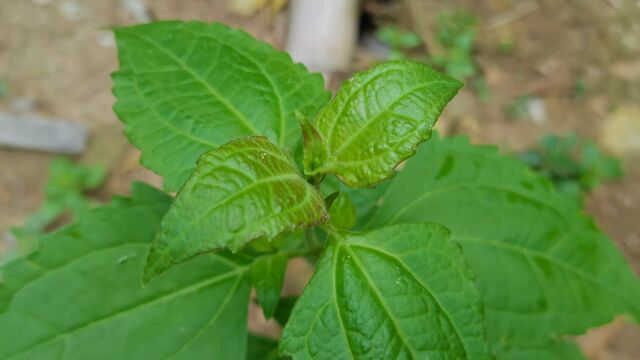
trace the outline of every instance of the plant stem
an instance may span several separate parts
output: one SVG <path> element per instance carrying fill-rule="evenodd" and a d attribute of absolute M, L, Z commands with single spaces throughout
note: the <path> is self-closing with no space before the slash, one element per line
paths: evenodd
<path fill-rule="evenodd" d="M 341 240 L 345 237 L 343 235 L 339 233 L 339 232 L 333 225 L 329 224 L 323 224 L 325 225 L 321 225 L 321 228 L 330 235 L 336 238 L 337 239 Z"/>

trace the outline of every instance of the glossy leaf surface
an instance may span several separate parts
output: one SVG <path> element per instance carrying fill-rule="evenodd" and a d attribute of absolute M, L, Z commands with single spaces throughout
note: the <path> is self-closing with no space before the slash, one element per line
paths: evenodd
<path fill-rule="evenodd" d="M 522 344 L 545 344 L 560 334 L 580 334 L 588 328 L 611 321 L 616 314 L 629 313 L 640 320 L 640 284 L 620 253 L 613 244 L 574 203 L 556 192 L 551 184 L 539 175 L 533 173 L 517 160 L 501 155 L 492 147 L 470 145 L 464 138 L 431 139 L 395 178 L 383 197 L 384 201 L 372 218 L 369 226 L 420 221 L 441 223 L 451 230 L 453 239 L 463 246 L 464 254 L 474 273 L 485 304 L 487 333 L 495 349 Z"/>
<path fill-rule="evenodd" d="M 442 359 L 475 359 L 488 358 L 484 338 L 483 319 L 479 295 L 473 283 L 471 274 L 461 254 L 459 246 L 451 241 L 446 228 L 433 224 L 400 224 L 365 233 L 343 233 L 334 235 L 318 265 L 315 274 L 295 307 L 281 339 L 281 351 L 298 359 L 419 359 L 431 357 Z"/>
<path fill-rule="evenodd" d="M 328 218 L 322 197 L 317 190 L 302 178 L 293 160 L 287 151 L 263 137 L 251 137 L 230 142 L 219 148 L 203 155 L 198 162 L 198 167 L 181 190 L 162 221 L 149 255 L 144 277 L 145 282 L 174 265 L 183 262 L 203 253 L 228 248 L 234 252 L 252 240 L 260 238 L 272 239 L 281 233 L 303 226 L 313 225 L 324 221 Z"/>
<path fill-rule="evenodd" d="M 306 117 L 313 117 L 330 96 L 324 89 L 322 76 L 310 73 L 300 64 L 294 64 L 288 54 L 277 51 L 270 46 L 256 40 L 246 33 L 223 25 L 196 22 L 162 21 L 115 30 L 120 64 L 120 69 L 113 74 L 114 92 L 117 99 L 114 109 L 118 116 L 127 126 L 125 131 L 133 144 L 142 150 L 141 163 L 164 177 L 166 191 L 177 191 L 192 172 L 200 155 L 238 137 L 262 135 L 294 152 L 300 142 L 300 128 L 294 112 L 298 111 Z"/>
<path fill-rule="evenodd" d="M 316 132 L 305 130 L 305 173 L 310 176 L 321 174 L 334 174 L 347 185 L 355 188 L 370 187 L 393 175 L 393 171 L 398 163 L 414 154 L 418 145 L 430 138 L 432 128 L 445 106 L 462 86 L 460 82 L 440 73 L 421 63 L 409 61 L 393 61 L 381 64 L 365 72 L 356 74 L 342 85 L 335 97 L 322 109 L 312 124 Z"/>
<path fill-rule="evenodd" d="M 91 211 L 78 223 L 66 227 L 43 238 L 40 249 L 28 257 L 5 265 L 2 269 L 5 283 L 0 288 L 0 297 L 5 310 L 0 317 L 0 359 L 192 359 L 196 358 L 241 359 L 245 356 L 247 311 L 250 283 L 246 274 L 249 270 L 217 255 L 199 257 L 160 277 L 149 286 L 141 288 L 140 277 L 154 232 L 170 201 L 168 196 L 147 186 L 136 184 L 132 199 L 119 198 L 109 205 Z"/>

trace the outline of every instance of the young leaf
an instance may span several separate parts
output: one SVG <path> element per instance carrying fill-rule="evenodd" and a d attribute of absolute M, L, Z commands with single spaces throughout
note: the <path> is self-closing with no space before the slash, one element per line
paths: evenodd
<path fill-rule="evenodd" d="M 253 137 L 232 141 L 215 150 L 206 153 L 199 159 L 197 168 L 178 194 L 176 199 L 163 219 L 151 249 L 142 281 L 147 282 L 153 277 L 174 265 L 190 259 L 202 253 L 228 248 L 234 252 L 250 241 L 262 237 L 270 239 L 281 233 L 303 226 L 310 226 L 324 221 L 328 218 L 322 197 L 317 190 L 302 178 L 289 152 L 263 137 Z"/>
<path fill-rule="evenodd" d="M 392 179 L 376 185 L 374 188 L 357 189 L 349 188 L 338 180 L 333 176 L 328 176 L 322 183 L 320 188 L 325 196 L 326 195 L 338 192 L 346 194 L 351 200 L 355 208 L 356 216 L 356 221 L 354 229 L 362 229 L 364 225 L 368 222 L 378 206 L 387 188 L 392 181 Z"/>
<path fill-rule="evenodd" d="M 300 129 L 294 112 L 298 111 L 306 117 L 313 117 L 321 106 L 328 101 L 330 94 L 324 90 L 323 81 L 320 75 L 308 73 L 302 65 L 293 63 L 288 54 L 277 51 L 267 44 L 257 41 L 244 32 L 221 25 L 196 22 L 164 21 L 115 30 L 120 66 L 119 71 L 113 74 L 114 92 L 117 99 L 114 109 L 120 119 L 127 125 L 126 132 L 132 143 L 142 150 L 142 164 L 164 177 L 166 191 L 177 191 L 194 169 L 199 156 L 235 138 L 254 135 L 263 135 L 293 152 L 300 141 Z"/>
<path fill-rule="evenodd" d="M 370 187 L 393 175 L 393 171 L 398 163 L 414 154 L 418 145 L 430 138 L 432 128 L 445 106 L 461 87 L 462 83 L 436 71 L 421 63 L 409 61 L 393 61 L 383 63 L 366 72 L 359 73 L 343 84 L 336 95 L 319 113 L 312 125 L 319 136 L 305 139 L 304 165 L 306 175 L 311 177 L 321 174 L 334 174 L 347 185 L 357 188 Z"/>
<path fill-rule="evenodd" d="M 372 218 L 370 225 L 421 221 L 442 223 L 452 231 L 452 238 L 462 244 L 465 256 L 475 274 L 485 304 L 487 333 L 494 346 L 546 343 L 560 334 L 580 334 L 588 328 L 608 322 L 617 314 L 630 313 L 640 320 L 640 283 L 613 244 L 574 203 L 556 192 L 551 184 L 541 176 L 533 173 L 517 160 L 500 155 L 493 147 L 472 146 L 463 138 L 445 139 L 434 138 L 411 159 L 389 187 L 382 204 Z"/>
<path fill-rule="evenodd" d="M 449 239 L 448 231 L 444 227 L 433 224 L 401 224 L 366 233 L 342 233 L 333 235 L 312 279 L 299 300 L 284 331 L 280 346 L 281 352 L 297 359 L 385 359 L 408 358 L 421 359 L 437 353 L 442 359 L 483 359 L 489 357 L 484 341 L 483 319 L 479 295 L 472 281 L 472 275 L 461 255 L 460 247 Z"/>
<path fill-rule="evenodd" d="M 268 319 L 272 317 L 279 301 L 287 264 L 288 257 L 286 253 L 277 253 L 262 256 L 256 259 L 253 263 L 251 272 L 253 284 L 256 290 L 258 301 L 263 311 L 264 316 Z"/>
<path fill-rule="evenodd" d="M 244 358 L 247 339 L 246 323 L 250 283 L 247 275 L 248 267 L 238 265 L 218 255 L 203 256 L 183 265 L 176 271 L 166 273 L 149 286 L 142 288 L 139 279 L 150 244 L 163 212 L 168 208 L 170 197 L 145 185 L 135 185 L 132 199 L 118 198 L 111 204 L 89 212 L 80 222 L 66 227 L 43 238 L 40 250 L 26 258 L 7 264 L 2 268 L 5 283 L 0 288 L 0 301 L 6 310 L 0 317 L 0 359 L 123 359 L 128 358 L 151 359 L 185 359 L 210 358 L 235 360 Z"/>
<path fill-rule="evenodd" d="M 331 221 L 331 224 L 340 229 L 349 229 L 355 225 L 356 221 L 356 209 L 348 194 L 344 192 L 337 192 L 337 196 L 332 203 L 329 209 L 329 213 Z"/>

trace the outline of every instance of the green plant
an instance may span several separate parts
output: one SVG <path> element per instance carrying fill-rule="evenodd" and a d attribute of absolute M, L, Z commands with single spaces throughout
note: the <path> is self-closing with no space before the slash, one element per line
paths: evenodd
<path fill-rule="evenodd" d="M 527 94 L 523 94 L 518 96 L 509 103 L 504 107 L 504 112 L 506 116 L 510 119 L 514 120 L 519 119 L 527 119 L 530 115 L 529 108 L 529 104 L 533 97 L 533 96 Z"/>
<path fill-rule="evenodd" d="M 476 36 L 476 28 L 477 18 L 471 14 L 458 10 L 451 12 L 443 12 L 438 15 L 438 23 L 436 33 L 436 39 L 441 49 L 431 49 L 437 51 L 428 59 L 431 64 L 456 79 L 464 81 L 478 74 L 478 70 L 473 57 L 473 49 Z M 389 60 L 403 60 L 408 58 L 406 51 L 419 47 L 422 43 L 422 39 L 414 32 L 402 30 L 392 25 L 380 27 L 376 33 L 376 39 L 388 46 L 390 50 Z M 480 78 L 475 88 L 482 98 L 488 94 L 484 81 Z"/>
<path fill-rule="evenodd" d="M 498 52 L 503 55 L 510 55 L 514 53 L 516 49 L 516 45 L 514 39 L 510 36 L 506 35 L 508 36 L 503 36 L 499 39 L 498 44 Z"/>
<path fill-rule="evenodd" d="M 44 189 L 44 200 L 40 208 L 28 217 L 24 226 L 11 228 L 11 233 L 16 238 L 18 246 L 18 254 L 25 254 L 33 250 L 37 245 L 37 239 L 43 235 L 46 230 L 60 220 L 65 214 L 69 214 L 71 220 L 79 218 L 89 209 L 90 202 L 85 196 L 85 192 L 95 189 L 103 183 L 106 173 L 102 166 L 89 166 L 77 165 L 66 158 L 54 158 L 50 164 L 49 177 Z"/>
<path fill-rule="evenodd" d="M 178 191 L 175 199 L 159 190 L 136 182 L 130 197 L 119 197 L 87 214 L 82 220 L 42 238 L 40 249 L 28 257 L 5 265 L 0 293 L 0 331 L 0 358 L 51 358 L 230 359 L 255 358 L 380 359 L 411 358 L 466 359 L 581 358 L 577 349 L 563 337 L 612 320 L 618 313 L 640 319 L 640 284 L 618 251 L 573 202 L 558 194 L 547 180 L 491 147 L 470 145 L 465 139 L 432 137 L 432 127 L 446 103 L 453 97 L 462 84 L 417 62 L 393 61 L 352 76 L 330 101 L 320 76 L 311 74 L 283 54 L 241 32 L 221 25 L 192 22 L 161 22 L 115 30 L 121 67 L 114 75 L 115 111 L 125 124 L 127 137 L 142 150 L 142 163 L 164 177 L 165 191 Z M 300 256 L 318 259 L 315 274 L 300 297 L 279 300 L 287 259 Z M 274 316 L 285 327 L 279 343 L 247 332 L 247 310 L 252 286 L 266 317 Z M 415 154 L 399 171 L 397 165 Z"/>
<path fill-rule="evenodd" d="M 463 11 L 459 10 L 452 12 L 444 12 L 439 14 L 438 19 L 438 25 L 436 38 L 441 48 L 430 58 L 430 62 L 436 67 L 444 71 L 449 75 L 456 79 L 463 81 L 471 80 L 472 88 L 481 101 L 486 102 L 490 100 L 491 92 L 485 79 L 479 75 L 479 70 L 473 57 L 473 52 L 474 44 L 477 32 L 477 18 L 473 15 Z"/>
<path fill-rule="evenodd" d="M 0 79 L 0 99 L 7 96 L 9 93 L 9 87 L 8 83 L 5 79 L 1 78 Z"/>
<path fill-rule="evenodd" d="M 580 101 L 584 100 L 587 94 L 587 86 L 586 82 L 584 78 L 578 78 L 574 83 L 573 89 L 572 96 L 575 100 Z"/>
<path fill-rule="evenodd" d="M 537 148 L 525 151 L 519 154 L 519 158 L 532 168 L 540 172 L 552 182 L 559 191 L 581 202 L 585 193 L 589 192 L 604 182 L 619 179 L 623 174 L 620 162 L 617 158 L 605 155 L 594 142 L 582 139 L 575 134 L 571 134 L 564 136 L 549 134 L 541 139 Z"/>
<path fill-rule="evenodd" d="M 477 18 L 471 14 L 459 10 L 452 12 L 444 12 L 438 15 L 438 25 L 436 39 L 443 49 L 431 57 L 431 62 L 437 67 L 443 70 L 449 75 L 460 80 L 464 80 L 477 74 L 478 70 L 473 59 L 473 48 L 477 32 L 476 29 Z"/>
<path fill-rule="evenodd" d="M 436 39 L 441 47 L 428 61 L 437 68 L 442 70 L 454 78 L 465 81 L 478 75 L 478 69 L 473 58 L 473 48 L 476 35 L 476 17 L 463 11 L 452 12 L 444 12 L 438 15 L 438 26 Z M 395 26 L 389 25 L 381 27 L 375 34 L 378 40 L 389 47 L 389 60 L 403 60 L 411 58 L 406 51 L 419 47 L 422 43 L 422 39 L 415 33 L 410 31 L 404 31 Z M 473 89 L 481 100 L 485 102 L 490 99 L 491 94 L 485 79 L 480 76 L 472 80 Z"/>
<path fill-rule="evenodd" d="M 422 43 L 421 38 L 414 32 L 402 30 L 395 26 L 387 25 L 378 29 L 376 33 L 376 38 L 381 42 L 389 47 L 389 60 L 402 60 L 407 58 L 404 51 L 419 47 Z"/>
<path fill-rule="evenodd" d="M 483 78 L 478 78 L 473 81 L 473 87 L 476 94 L 480 100 L 484 102 L 488 102 L 491 98 L 491 91 L 485 79 Z"/>

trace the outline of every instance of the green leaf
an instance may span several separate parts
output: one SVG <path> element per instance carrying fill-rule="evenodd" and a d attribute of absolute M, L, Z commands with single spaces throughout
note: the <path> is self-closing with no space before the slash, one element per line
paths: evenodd
<path fill-rule="evenodd" d="M 274 319 L 282 326 L 285 326 L 289 319 L 294 306 L 298 300 L 300 296 L 288 296 L 284 297 L 279 300 L 278 305 L 273 315 Z"/>
<path fill-rule="evenodd" d="M 69 214 L 73 220 L 79 217 L 89 209 L 90 201 L 85 197 L 84 192 L 95 189 L 103 182 L 107 171 L 102 167 L 97 165 L 89 166 L 73 164 L 68 158 L 54 158 L 50 163 L 49 177 L 45 186 L 43 202 L 39 209 L 29 215 L 23 227 L 15 227 L 10 230 L 17 240 L 18 245 L 17 254 L 24 255 L 34 250 L 37 246 L 37 240 L 44 234 L 46 230 L 59 220 L 63 215 Z"/>
<path fill-rule="evenodd" d="M 353 203 L 350 198 L 346 193 L 342 192 L 338 192 L 337 196 L 330 206 L 329 211 L 331 222 L 335 227 L 342 229 L 349 229 L 355 225 L 356 219 L 356 210 Z"/>
<path fill-rule="evenodd" d="M 9 263 L 2 268 L 5 283 L 0 288 L 0 305 L 6 308 L 0 317 L 0 338 L 0 359 L 194 359 L 198 358 L 241 359 L 245 357 L 247 312 L 250 284 L 247 273 L 250 268 L 238 265 L 218 255 L 203 256 L 159 277 L 153 284 L 142 289 L 139 279 L 150 244 L 163 212 L 167 209 L 171 198 L 145 185 L 135 185 L 132 199 L 119 198 L 110 204 L 89 212 L 81 221 L 44 237 L 39 251 L 26 258 Z"/>
<path fill-rule="evenodd" d="M 345 193 L 351 200 L 355 208 L 356 214 L 356 220 L 355 229 L 361 229 L 370 219 L 382 200 L 382 197 L 392 180 L 386 181 L 377 185 L 373 188 L 359 189 L 352 189 L 343 184 L 334 177 L 328 177 L 322 182 L 321 187 L 322 193 L 326 195 L 339 191 L 341 193 Z"/>
<path fill-rule="evenodd" d="M 250 333 L 248 337 L 246 360 L 273 360 L 282 359 L 278 353 L 278 342 L 272 339 L 258 335 Z"/>
<path fill-rule="evenodd" d="M 304 157 L 305 173 L 309 176 L 332 173 L 349 186 L 357 188 L 369 187 L 392 176 L 394 169 L 398 163 L 414 154 L 418 145 L 430 138 L 432 128 L 445 106 L 461 87 L 462 83 L 437 72 L 422 63 L 408 61 L 389 61 L 381 64 L 365 72 L 358 73 L 343 84 L 334 98 L 320 111 L 313 124 L 319 136 L 305 139 L 305 152 Z M 321 142 L 321 146 L 310 142 Z"/>
<path fill-rule="evenodd" d="M 421 45 L 422 41 L 420 37 L 415 33 L 408 31 L 404 31 L 394 26 L 387 25 L 380 28 L 376 33 L 376 38 L 383 43 L 387 45 L 393 49 L 409 49 L 417 47 Z"/>
<path fill-rule="evenodd" d="M 2 78 L 0 78 L 0 99 L 1 99 L 7 96 L 10 92 L 10 87 L 6 79 Z"/>
<path fill-rule="evenodd" d="M 575 343 L 568 341 L 554 341 L 545 346 L 526 348 L 517 348 L 509 349 L 499 354 L 498 358 L 502 360 L 538 360 L 542 359 L 547 360 L 587 360 Z"/>
<path fill-rule="evenodd" d="M 342 233 L 333 235 L 312 279 L 299 300 L 284 331 L 280 346 L 281 352 L 297 359 L 375 359 L 408 358 L 420 359 L 436 354 L 442 359 L 476 359 L 489 357 L 484 341 L 483 319 L 479 295 L 472 281 L 472 275 L 461 255 L 461 248 L 449 239 L 448 231 L 444 227 L 433 224 L 401 224 L 366 233 Z"/>
<path fill-rule="evenodd" d="M 268 319 L 272 317 L 279 301 L 284 279 L 288 258 L 287 253 L 277 253 L 259 257 L 253 263 L 251 272 L 253 284 L 256 290 L 258 301 L 263 311 L 264 316 Z"/>
<path fill-rule="evenodd" d="M 294 153 L 300 141 L 300 129 L 294 113 L 298 111 L 306 117 L 313 117 L 321 106 L 328 101 L 330 94 L 324 90 L 323 81 L 320 75 L 308 73 L 303 65 L 293 63 L 290 56 L 256 40 L 246 33 L 223 25 L 197 22 L 163 21 L 115 30 L 120 66 L 119 71 L 113 74 L 114 92 L 117 99 L 114 109 L 118 116 L 127 126 L 125 131 L 132 143 L 142 151 L 141 163 L 164 177 L 166 191 L 177 191 L 194 169 L 199 156 L 235 138 L 254 135 L 263 135 Z"/>
<path fill-rule="evenodd" d="M 465 256 L 475 274 L 485 305 L 488 337 L 494 346 L 546 343 L 560 334 L 580 334 L 590 327 L 609 322 L 616 314 L 630 313 L 640 320 L 640 284 L 620 253 L 613 244 L 572 201 L 557 193 L 549 182 L 541 176 L 530 171 L 517 160 L 500 155 L 494 147 L 472 146 L 464 138 L 442 139 L 434 137 L 404 168 L 389 187 L 382 205 L 371 219 L 369 226 L 419 221 L 441 223 L 451 230 L 453 239 L 462 244 Z"/>
<path fill-rule="evenodd" d="M 263 137 L 251 137 L 232 141 L 213 151 L 206 153 L 199 159 L 197 168 L 177 196 L 175 201 L 163 219 L 149 255 L 143 278 L 144 283 L 174 265 L 188 260 L 202 253 L 228 248 L 235 252 L 251 240 L 262 238 L 271 239 L 282 233 L 303 226 L 309 226 L 325 221 L 328 217 L 321 194 L 302 178 L 289 152 Z"/>

